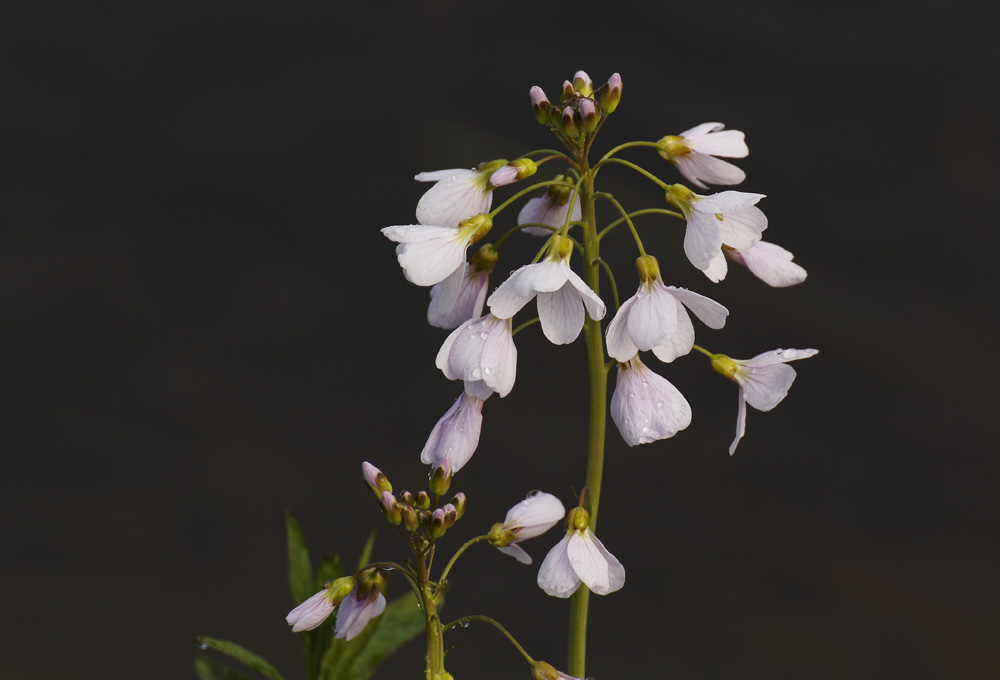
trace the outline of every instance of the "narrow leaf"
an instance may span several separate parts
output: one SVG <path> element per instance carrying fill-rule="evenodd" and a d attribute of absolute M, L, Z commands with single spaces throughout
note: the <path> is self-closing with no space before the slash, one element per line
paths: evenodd
<path fill-rule="evenodd" d="M 294 603 L 299 604 L 316 592 L 313 588 L 314 583 L 309 556 L 299 524 L 288 510 L 286 513 L 287 545 L 290 585 Z"/>
<path fill-rule="evenodd" d="M 199 680 L 249 680 L 247 677 L 234 669 L 230 668 L 207 656 L 202 654 L 196 654 L 194 657 L 194 669 Z"/>
<path fill-rule="evenodd" d="M 369 564 L 376 536 L 376 531 L 373 529 L 370 533 L 362 552 L 358 562 L 357 568 L 358 572 Z"/>
<path fill-rule="evenodd" d="M 271 680 L 284 680 L 278 671 L 269 663 L 258 655 L 235 643 L 203 636 L 196 638 L 206 647 L 217 651 L 239 661 L 260 673 Z"/>

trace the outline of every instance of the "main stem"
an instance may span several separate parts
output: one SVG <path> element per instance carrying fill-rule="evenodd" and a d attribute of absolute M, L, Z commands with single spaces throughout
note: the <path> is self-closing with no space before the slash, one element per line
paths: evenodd
<path fill-rule="evenodd" d="M 437 604 L 434 595 L 434 590 L 430 583 L 427 562 L 428 555 L 426 552 L 420 555 L 417 568 L 417 579 L 420 591 L 426 626 L 426 642 L 427 650 L 425 680 L 436 680 L 441 678 L 444 671 L 444 653 L 442 625 L 436 608 Z"/>
<path fill-rule="evenodd" d="M 596 529 L 601 489 L 605 438 L 607 385 L 601 323 L 588 317 L 583 328 L 587 349 L 590 392 L 590 413 L 586 489 L 590 521 L 589 526 L 592 531 Z M 581 175 L 580 190 L 584 253 L 584 280 L 595 293 L 599 293 L 599 244 L 595 211 L 593 177 L 585 157 L 580 164 Z M 587 619 L 590 590 L 582 583 L 571 599 L 569 646 L 567 672 L 577 678 L 585 678 Z"/>

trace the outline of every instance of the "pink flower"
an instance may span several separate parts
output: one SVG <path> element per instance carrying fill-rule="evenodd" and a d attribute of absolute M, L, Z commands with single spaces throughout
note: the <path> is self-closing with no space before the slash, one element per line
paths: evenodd
<path fill-rule="evenodd" d="M 497 251 L 491 244 L 486 244 L 473 256 L 472 261 L 458 268 L 444 280 L 434 285 L 430 290 L 431 302 L 428 309 L 428 320 L 431 325 L 441 328 L 453 329 L 470 319 L 481 316 L 489 281 L 489 277 L 495 266 L 497 258 Z"/>
<path fill-rule="evenodd" d="M 707 196 L 695 194 L 681 184 L 674 184 L 665 198 L 682 212 L 687 222 L 684 240 L 684 250 L 690 262 L 699 269 L 706 271 L 720 255 L 723 245 L 738 249 L 750 248 L 761 239 L 761 234 L 767 227 L 767 217 L 755 206 L 765 195 L 734 191 L 727 191 Z"/>
<path fill-rule="evenodd" d="M 819 351 L 814 349 L 778 349 L 763 353 L 749 360 L 737 360 L 721 354 L 711 355 L 712 366 L 717 372 L 735 381 L 739 386 L 739 403 L 736 436 L 729 449 L 730 455 L 734 454 L 740 439 L 745 435 L 747 403 L 760 411 L 769 411 L 779 404 L 785 397 L 796 376 L 795 370 L 786 364 L 790 361 L 804 359 L 815 355 Z"/>
<path fill-rule="evenodd" d="M 523 564 L 531 564 L 531 557 L 517 543 L 540 535 L 549 529 L 565 515 L 564 505 L 554 496 L 545 492 L 533 491 L 523 500 L 509 510 L 503 523 L 494 525 L 490 532 L 489 542 L 503 552 L 514 557 Z"/>
<path fill-rule="evenodd" d="M 349 576 L 332 581 L 322 590 L 308 598 L 288 613 L 285 620 L 292 628 L 292 632 L 298 632 L 314 629 L 323 623 L 333 612 L 341 601 L 350 594 L 355 586 L 355 579 Z"/>
<path fill-rule="evenodd" d="M 357 587 L 343 600 L 338 611 L 334 638 L 343 638 L 348 641 L 358 636 L 364 629 L 370 620 L 380 615 L 386 607 L 386 598 L 378 590 L 373 588 L 367 596 L 362 596 Z"/>
<path fill-rule="evenodd" d="M 745 174 L 740 168 L 727 162 L 719 160 L 716 156 L 735 158 L 742 158 L 748 156 L 748 149 L 744 139 L 744 133 L 736 130 L 721 131 L 725 126 L 721 123 L 704 123 L 688 130 L 677 136 L 666 136 L 659 141 L 658 151 L 663 158 L 676 165 L 681 174 L 699 188 L 707 188 L 703 182 L 720 185 L 733 185 L 741 183 L 745 178 Z"/>
<path fill-rule="evenodd" d="M 469 245 L 482 238 L 492 227 L 492 220 L 487 214 L 478 214 L 460 222 L 458 226 L 412 225 L 389 226 L 380 230 L 389 239 L 400 244 L 396 248 L 397 257 L 407 279 L 418 286 L 431 286 L 444 280 L 465 264 L 466 251 Z"/>
<path fill-rule="evenodd" d="M 457 473 L 469 460 L 478 446 L 482 424 L 482 409 L 484 401 L 463 391 L 461 395 L 435 425 L 421 453 L 421 462 L 437 467 L 446 460 L 450 465 L 451 474 Z"/>
<path fill-rule="evenodd" d="M 570 200 L 573 199 L 569 222 L 580 221 L 582 215 L 580 203 L 573 195 L 572 188 L 560 185 L 553 185 L 548 188 L 545 196 L 529 199 L 519 213 L 517 219 L 518 225 L 529 223 L 537 223 L 549 225 L 556 229 L 561 228 L 567 222 L 566 218 L 570 208 Z M 536 236 L 548 236 L 552 234 L 552 230 L 541 227 L 525 227 L 521 231 Z M 561 176 L 556 176 L 557 180 L 564 178 Z"/>
<path fill-rule="evenodd" d="M 574 508 L 569 517 L 569 528 L 565 537 L 549 551 L 539 570 L 537 582 L 544 592 L 555 597 L 569 598 L 583 582 L 594 593 L 604 595 L 618 590 L 624 585 L 625 573 L 623 566 L 604 546 L 588 527 L 589 517 L 583 508 Z"/>
<path fill-rule="evenodd" d="M 679 431 L 690 425 L 692 414 L 690 406 L 680 391 L 666 379 L 646 367 L 636 354 L 629 362 L 619 363 L 616 385 L 611 402 L 611 416 L 628 446 L 644 444 L 674 436 Z"/>
<path fill-rule="evenodd" d="M 491 314 L 481 317 L 467 321 L 453 331 L 444 342 L 436 358 L 436 364 L 449 380 L 463 380 L 466 393 L 484 401 L 494 391 L 504 398 L 510 392 L 515 381 L 517 352 L 513 342 L 511 319 L 500 319 Z"/>
<path fill-rule="evenodd" d="M 725 278 L 727 271 L 726 258 L 747 267 L 753 275 L 772 287 L 787 287 L 801 283 L 808 277 L 805 269 L 792 261 L 794 256 L 790 251 L 770 242 L 759 241 L 751 247 L 742 249 L 723 248 L 724 257 L 718 255 L 704 272 L 712 281 L 717 282 Z"/>
<path fill-rule="evenodd" d="M 419 224 L 455 227 L 462 221 L 475 215 L 488 212 L 492 203 L 492 186 L 489 181 L 493 173 L 506 164 L 506 160 L 499 159 L 488 163 L 484 163 L 473 169 L 460 168 L 421 173 L 415 176 L 416 181 L 436 183 L 419 199 L 416 211 L 416 217 Z"/>

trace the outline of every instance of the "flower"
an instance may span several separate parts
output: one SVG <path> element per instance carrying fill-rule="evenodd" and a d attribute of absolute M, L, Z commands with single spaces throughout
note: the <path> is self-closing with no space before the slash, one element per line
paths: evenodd
<path fill-rule="evenodd" d="M 595 594 L 604 595 L 618 590 L 624 585 L 625 573 L 623 566 L 603 545 L 588 527 L 589 515 L 583 508 L 577 507 L 570 512 L 567 535 L 547 554 L 539 570 L 536 582 L 544 592 L 555 597 L 568 598 L 577 590 L 582 581 Z"/>
<path fill-rule="evenodd" d="M 463 380 L 466 393 L 484 401 L 495 390 L 502 398 L 511 391 L 515 380 L 517 352 L 513 342 L 511 323 L 510 319 L 499 319 L 491 313 L 464 323 L 453 331 L 444 342 L 436 358 L 436 365 L 451 380 Z"/>
<path fill-rule="evenodd" d="M 356 586 L 349 596 L 341 604 L 337 615 L 334 638 L 343 638 L 348 641 L 358 636 L 364 629 L 370 620 L 380 615 L 386 607 L 386 597 L 374 586 L 366 596 Z"/>
<path fill-rule="evenodd" d="M 488 541 L 502 552 L 514 557 L 523 564 L 531 564 L 531 557 L 517 543 L 540 535 L 549 529 L 565 515 L 565 510 L 561 502 L 554 495 L 532 490 L 525 499 L 514 506 L 508 511 L 504 522 L 496 524 L 491 528 Z"/>
<path fill-rule="evenodd" d="M 734 191 L 726 191 L 708 196 L 697 195 L 682 185 L 674 184 L 666 195 L 666 199 L 682 212 L 687 221 L 684 243 L 685 254 L 694 266 L 702 270 L 708 269 L 724 245 L 737 249 L 749 248 L 759 241 L 761 234 L 767 227 L 767 217 L 755 205 L 765 195 Z"/>
<path fill-rule="evenodd" d="M 488 212 L 492 204 L 492 186 L 489 181 L 493 173 L 507 163 L 503 158 L 480 165 L 474 169 L 451 169 L 421 173 L 415 176 L 416 181 L 436 183 L 419 199 L 416 211 L 417 221 L 421 224 L 454 227 L 464 220 L 478 214 Z"/>
<path fill-rule="evenodd" d="M 773 243 L 763 241 L 759 241 L 750 248 L 742 249 L 723 248 L 724 257 L 718 255 L 704 272 L 715 283 L 725 278 L 727 271 L 726 258 L 747 267 L 753 275 L 772 287 L 787 287 L 801 283 L 808 277 L 805 269 L 792 261 L 794 256 L 791 252 Z"/>
<path fill-rule="evenodd" d="M 482 408 L 485 401 L 464 392 L 436 423 L 425 444 L 421 453 L 421 462 L 438 467 L 445 461 L 449 462 L 451 474 L 457 473 L 469 460 L 477 448 L 480 436 L 482 423 Z"/>
<path fill-rule="evenodd" d="M 292 632 L 299 632 L 305 630 L 313 630 L 324 622 L 332 613 L 340 602 L 351 592 L 355 585 L 353 577 L 345 577 L 330 582 L 321 590 L 304 601 L 288 613 L 285 620 L 292 628 Z"/>
<path fill-rule="evenodd" d="M 667 380 L 645 366 L 637 354 L 626 363 L 619 363 L 616 385 L 611 402 L 611 416 L 627 445 L 645 444 L 671 437 L 691 424 L 692 413 L 690 406 L 679 390 Z"/>
<path fill-rule="evenodd" d="M 570 200 L 573 195 L 573 190 L 571 186 L 559 185 L 551 185 L 544 196 L 530 199 L 519 212 L 517 219 L 518 225 L 529 223 L 537 223 L 546 224 L 558 229 L 566 223 L 567 214 L 570 210 Z M 525 227 L 521 231 L 536 236 L 551 236 L 552 231 L 543 227 Z M 582 215 L 580 201 L 573 200 L 569 222 L 579 221 Z M 553 180 L 558 181 L 573 182 L 569 176 L 557 175 Z"/>
<path fill-rule="evenodd" d="M 494 269 L 498 255 L 495 247 L 491 244 L 484 244 L 465 266 L 460 266 L 446 278 L 432 287 L 430 292 L 431 300 L 428 310 L 428 322 L 435 327 L 451 329 L 470 319 L 480 316 L 485 300 L 490 274 Z"/>
<path fill-rule="evenodd" d="M 690 308 L 701 321 L 711 328 L 718 329 L 723 327 L 729 312 L 723 305 L 686 289 L 664 286 L 656 258 L 651 256 L 641 256 L 636 262 L 639 271 L 640 285 L 635 295 L 624 302 L 607 329 L 608 354 L 620 362 L 626 362 L 640 351 L 653 351 L 662 361 L 669 362 L 689 352 L 694 344 L 694 328 L 685 307 Z"/>
<path fill-rule="evenodd" d="M 764 412 L 771 410 L 783 400 L 796 376 L 796 371 L 785 363 L 814 356 L 819 351 L 815 349 L 777 349 L 772 351 L 762 353 L 749 360 L 737 360 L 721 354 L 710 354 L 712 366 L 718 373 L 735 381 L 739 386 L 739 400 L 736 436 L 729 449 L 730 456 L 734 453 L 740 440 L 744 435 L 746 423 L 746 404 Z"/>
<path fill-rule="evenodd" d="M 370 463 L 366 461 L 362 463 L 362 473 L 367 485 L 376 497 L 381 497 L 382 493 L 392 491 L 392 485 L 382 471 Z"/>
<path fill-rule="evenodd" d="M 544 261 L 524 266 L 516 271 L 494 291 L 487 301 L 493 315 L 503 319 L 510 319 L 536 296 L 538 311 L 544 335 L 555 344 L 568 344 L 577 338 L 585 321 L 584 308 L 594 320 L 602 320 L 606 311 L 604 303 L 570 267 L 568 262 L 573 248 L 572 241 L 565 237 L 556 237 Z"/>
<path fill-rule="evenodd" d="M 466 251 L 469 245 L 482 238 L 492 227 L 492 218 L 485 214 L 478 214 L 460 222 L 458 226 L 412 225 L 390 226 L 381 230 L 386 237 L 400 244 L 396 249 L 397 257 L 407 279 L 418 286 L 430 286 L 442 281 L 464 264 Z"/>
<path fill-rule="evenodd" d="M 737 130 L 720 131 L 725 127 L 723 123 L 703 123 L 676 136 L 668 135 L 658 141 L 658 151 L 663 158 L 676 165 L 681 174 L 699 188 L 707 188 L 704 182 L 721 185 L 733 185 L 741 183 L 745 178 L 745 173 L 739 167 L 714 157 L 745 158 L 748 154 L 748 148 L 744 140 L 744 133 Z"/>

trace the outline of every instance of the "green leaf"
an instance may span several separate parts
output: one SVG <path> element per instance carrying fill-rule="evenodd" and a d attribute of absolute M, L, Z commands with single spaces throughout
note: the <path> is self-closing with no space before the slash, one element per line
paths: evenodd
<path fill-rule="evenodd" d="M 326 582 L 338 579 L 343 576 L 343 569 L 339 555 L 326 554 L 318 567 L 316 577 L 316 591 L 320 590 Z"/>
<path fill-rule="evenodd" d="M 236 643 L 203 636 L 196 638 L 206 647 L 217 651 L 239 661 L 260 673 L 271 680 L 285 680 L 274 667 L 264 659 Z"/>
<path fill-rule="evenodd" d="M 247 677 L 234 669 L 230 668 L 207 656 L 200 654 L 196 654 L 194 658 L 194 666 L 195 672 L 199 680 L 249 680 Z"/>
<path fill-rule="evenodd" d="M 316 592 L 313 587 L 314 581 L 309 556 L 300 527 L 290 512 L 286 512 L 287 547 L 289 566 L 289 576 L 292 595 L 295 605 L 299 604 Z"/>
<path fill-rule="evenodd" d="M 319 676 L 320 680 L 366 680 L 371 677 L 377 667 L 386 657 L 412 638 L 426 630 L 426 623 L 422 612 L 417 603 L 415 595 L 409 593 L 390 602 L 381 616 L 372 620 L 361 635 L 349 642 L 342 639 L 334 640 L 323 658 Z"/>
<path fill-rule="evenodd" d="M 373 529 L 370 533 L 362 552 L 358 562 L 357 568 L 358 572 L 369 564 L 376 536 L 376 531 Z"/>

